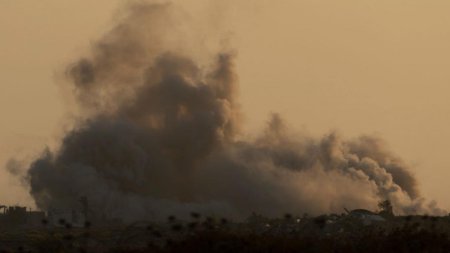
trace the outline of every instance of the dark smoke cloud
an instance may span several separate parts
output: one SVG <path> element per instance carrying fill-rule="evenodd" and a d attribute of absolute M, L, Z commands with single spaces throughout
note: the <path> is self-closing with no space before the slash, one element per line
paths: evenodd
<path fill-rule="evenodd" d="M 44 210 L 53 208 L 70 209 L 77 207 L 80 196 L 87 196 L 93 213 L 134 219 L 147 218 L 162 218 L 169 214 L 187 213 L 192 211 L 237 217 L 244 217 L 253 211 L 276 217 L 286 212 L 303 213 L 343 212 L 343 208 L 375 208 L 379 200 L 390 199 L 398 213 L 442 213 L 433 203 L 428 204 L 420 197 L 415 179 L 407 166 L 397 157 L 388 151 L 380 140 L 368 136 L 346 141 L 334 132 L 320 139 L 306 136 L 293 136 L 285 126 L 279 115 L 273 115 L 264 133 L 252 140 L 239 140 L 240 111 L 236 99 L 236 76 L 233 65 L 234 53 L 220 52 L 211 65 L 199 64 L 183 50 L 183 40 L 177 37 L 177 16 L 172 5 L 141 4 L 130 7 L 117 26 L 95 44 L 90 55 L 71 65 L 67 73 L 72 81 L 75 98 L 83 113 L 79 123 L 64 136 L 58 151 L 47 151 L 29 167 L 27 177 L 32 195 L 38 207 Z"/>

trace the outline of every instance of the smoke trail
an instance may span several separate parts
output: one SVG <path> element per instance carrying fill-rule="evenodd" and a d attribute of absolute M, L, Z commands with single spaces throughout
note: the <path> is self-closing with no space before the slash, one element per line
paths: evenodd
<path fill-rule="evenodd" d="M 343 140 L 334 132 L 318 140 L 308 136 L 294 137 L 285 126 L 279 115 L 273 115 L 265 132 L 253 140 L 238 140 L 240 114 L 236 99 L 236 76 L 233 66 L 233 54 L 222 52 L 217 55 L 214 62 L 206 66 L 196 63 L 173 38 L 177 38 L 177 16 L 171 5 L 158 5 L 140 4 L 131 7 L 120 23 L 94 45 L 91 54 L 70 66 L 67 72 L 72 81 L 75 98 L 83 113 L 82 119 L 62 140 L 60 148 L 55 152 L 47 151 L 29 167 L 27 177 L 33 197 L 38 207 L 45 210 L 52 208 L 74 208 L 80 196 L 87 196 L 94 213 L 133 218 L 161 218 L 167 215 L 198 211 L 243 218 L 253 211 L 276 217 L 284 212 L 302 213 L 342 212 L 343 208 L 374 208 L 380 200 L 391 199 L 397 213 L 412 213 L 423 212 L 436 214 L 442 211 L 432 203 L 428 204 L 420 197 L 415 179 L 406 165 L 386 149 L 380 140 L 366 136 L 353 140 Z"/>

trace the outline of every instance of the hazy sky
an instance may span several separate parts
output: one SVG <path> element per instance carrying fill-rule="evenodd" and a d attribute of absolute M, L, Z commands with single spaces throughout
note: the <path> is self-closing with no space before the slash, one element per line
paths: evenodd
<path fill-rule="evenodd" d="M 450 28 L 450 2 L 446 0 L 425 1 L 421 0 L 260 0 L 242 1 L 180 0 L 175 2 L 184 6 L 187 12 L 194 16 L 200 13 L 211 16 L 211 26 L 231 35 L 230 43 L 238 52 L 237 68 L 240 78 L 240 95 L 242 108 L 246 117 L 246 131 L 251 133 L 262 128 L 270 113 L 279 112 L 292 128 L 321 136 L 335 129 L 349 138 L 362 134 L 375 134 L 386 140 L 392 150 L 413 166 L 425 197 L 437 200 L 442 207 L 450 209 L 450 200 L 447 196 L 450 158 L 447 154 L 450 141 Z M 64 122 L 65 103 L 59 83 L 65 65 L 85 52 L 91 43 L 110 27 L 115 10 L 127 1 L 113 0 L 73 0 L 69 1 L 51 0 L 0 0 L 0 163 L 4 164 L 11 156 L 28 157 L 56 139 Z M 27 195 L 16 180 L 9 178 L 3 167 L 0 173 L 0 203 L 13 204 L 28 204 Z"/>

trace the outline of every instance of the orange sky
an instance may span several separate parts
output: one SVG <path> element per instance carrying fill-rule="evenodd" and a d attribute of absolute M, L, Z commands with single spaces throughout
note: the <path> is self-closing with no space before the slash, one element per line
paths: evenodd
<path fill-rule="evenodd" d="M 450 65 L 450 15 L 450 2 L 445 0 L 426 1 L 420 0 L 282 0 L 217 1 L 205 0 L 174 0 L 193 16 L 201 14 L 211 19 L 206 29 L 220 29 L 231 36 L 231 45 L 238 50 L 237 68 L 240 78 L 240 99 L 246 119 L 246 131 L 251 132 L 262 128 L 270 113 L 279 111 L 293 129 L 309 131 L 312 135 L 321 135 L 336 129 L 348 138 L 363 134 L 375 134 L 385 138 L 392 150 L 413 166 L 425 197 L 437 200 L 441 206 L 450 210 L 450 201 L 447 197 L 450 157 L 446 154 L 450 141 L 450 73 L 447 69 Z M 90 44 L 110 26 L 114 12 L 126 1 L 114 0 L 70 0 L 12 1 L 0 0 L 0 116 L 0 163 L 4 164 L 11 156 L 30 157 L 47 143 L 52 143 L 56 138 L 64 121 L 65 104 L 58 85 L 58 77 L 66 64 L 86 51 Z M 0 203 L 13 204 L 30 204 L 29 198 L 17 181 L 7 176 L 6 170 L 0 169 Z"/>

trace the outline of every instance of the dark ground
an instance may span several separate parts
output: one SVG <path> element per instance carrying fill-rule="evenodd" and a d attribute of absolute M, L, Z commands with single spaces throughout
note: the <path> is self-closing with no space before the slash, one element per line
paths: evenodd
<path fill-rule="evenodd" d="M 174 217 L 169 217 L 167 222 L 158 223 L 142 222 L 124 226 L 97 227 L 88 223 L 85 228 L 73 228 L 67 223 L 58 228 L 53 227 L 43 224 L 41 228 L 27 229 L 14 229 L 0 232 L 0 252 L 40 252 L 44 253 L 61 252 L 90 252 L 133 253 L 156 252 L 160 253 L 195 252 L 201 253 L 228 252 L 238 253 L 245 252 L 342 252 L 350 253 L 355 252 L 450 252 L 450 217 L 409 216 L 399 217 L 393 217 L 387 221 L 365 224 L 359 219 L 344 215 L 325 215 L 317 217 L 308 217 L 298 218 L 288 215 L 281 219 L 268 219 L 258 216 L 251 217 L 246 222 L 236 223 L 223 219 L 204 218 L 195 214 L 190 221 L 179 221 Z"/>

